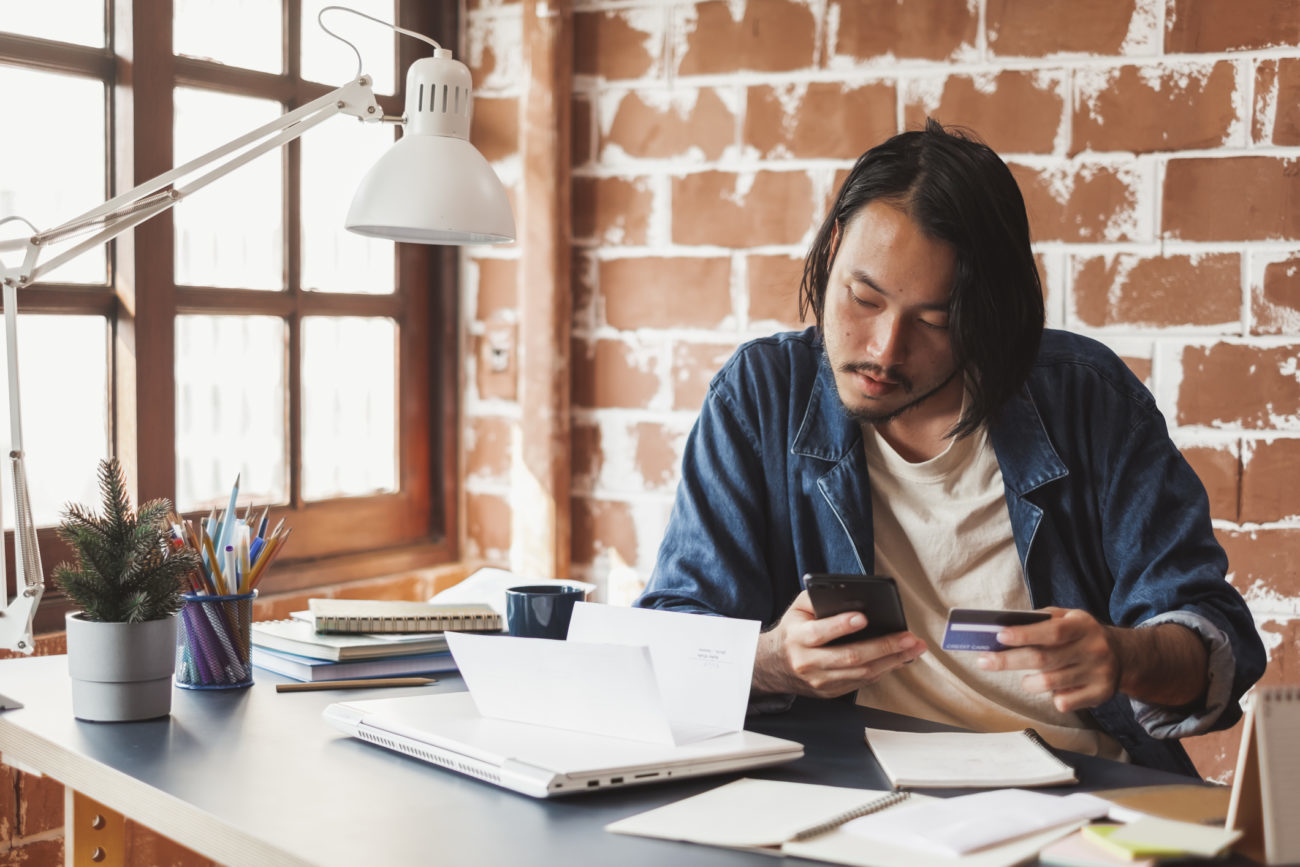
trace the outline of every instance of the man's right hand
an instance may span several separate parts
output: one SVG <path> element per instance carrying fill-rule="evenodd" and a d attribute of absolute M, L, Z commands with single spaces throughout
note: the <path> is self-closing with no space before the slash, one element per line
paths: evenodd
<path fill-rule="evenodd" d="M 866 618 L 861 612 L 848 612 L 817 620 L 805 589 L 798 595 L 776 626 L 760 635 L 752 682 L 753 691 L 764 693 L 789 693 L 826 698 L 837 697 L 874 682 L 884 675 L 921 656 L 926 650 L 925 643 L 908 631 L 856 642 L 826 647 L 827 642 L 860 629 L 866 625 Z"/>

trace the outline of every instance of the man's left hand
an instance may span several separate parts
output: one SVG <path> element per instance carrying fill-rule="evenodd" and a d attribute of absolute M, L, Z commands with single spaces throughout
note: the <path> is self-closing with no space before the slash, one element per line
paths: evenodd
<path fill-rule="evenodd" d="M 998 633 L 998 641 L 1010 649 L 982 654 L 976 662 L 985 671 L 1028 670 L 1022 681 L 1024 688 L 1033 693 L 1051 693 L 1054 706 L 1063 713 L 1098 706 L 1114 695 L 1120 687 L 1121 667 L 1119 653 L 1110 629 L 1083 610 L 1050 607 L 1041 609 L 1052 614 L 1049 620 L 1021 626 L 1007 627 Z"/>

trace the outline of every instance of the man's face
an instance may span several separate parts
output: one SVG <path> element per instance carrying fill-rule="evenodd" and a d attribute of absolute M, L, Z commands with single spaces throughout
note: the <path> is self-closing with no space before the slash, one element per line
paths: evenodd
<path fill-rule="evenodd" d="M 955 274 L 955 253 L 947 243 L 928 237 L 902 210 L 878 200 L 861 209 L 840 232 L 826 292 L 822 320 L 825 345 L 840 399 L 850 414 L 860 422 L 888 422 L 911 408 L 916 413 L 951 414 L 954 419 L 961 406 L 962 378 L 957 374 L 948 327 L 948 305 Z"/>

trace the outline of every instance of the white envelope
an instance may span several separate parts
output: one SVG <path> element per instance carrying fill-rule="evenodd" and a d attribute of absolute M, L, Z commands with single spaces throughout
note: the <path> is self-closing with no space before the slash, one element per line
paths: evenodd
<path fill-rule="evenodd" d="M 504 618 L 506 614 L 506 590 L 511 587 L 541 584 L 579 588 L 588 593 L 596 589 L 596 585 L 571 579 L 554 580 L 544 579 L 533 579 L 499 568 L 485 567 L 479 569 L 458 583 L 430 597 L 429 603 L 449 605 L 487 604 Z"/>
<path fill-rule="evenodd" d="M 447 632 L 448 644 L 480 714 L 484 716 L 666 745 L 689 743 L 742 730 L 759 630 L 759 622 L 682 613 L 577 603 L 567 641 Z"/>

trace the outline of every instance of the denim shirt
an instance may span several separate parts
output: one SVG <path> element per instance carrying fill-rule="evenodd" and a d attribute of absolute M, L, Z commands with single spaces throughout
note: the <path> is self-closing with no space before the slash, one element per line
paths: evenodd
<path fill-rule="evenodd" d="M 1115 354 L 1094 339 L 1049 329 L 1027 383 L 989 422 L 989 436 L 1000 466 L 1014 539 L 1033 605 L 1084 609 L 1102 622 L 1132 628 L 1174 621 L 1197 632 L 1209 652 L 1209 687 L 1204 705 L 1190 708 L 1154 707 L 1118 694 L 1089 713 L 1139 764 L 1195 775 L 1195 769 L 1176 738 L 1233 725 L 1241 715 L 1239 699 L 1264 671 L 1265 653 L 1246 604 L 1225 578 L 1227 557 L 1213 536 L 1205 488 L 1170 439 L 1152 396 Z M 686 447 L 676 500 L 652 577 L 636 604 L 776 623 L 801 589 L 801 576 L 811 572 L 870 573 L 874 566 L 873 525 L 869 479 L 860 428 L 844 411 L 816 328 L 755 340 L 741 347 L 715 378 Z"/>

